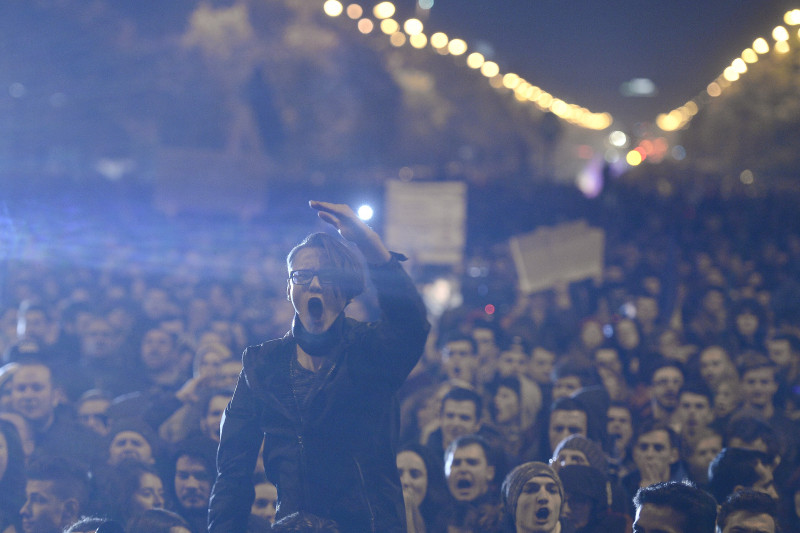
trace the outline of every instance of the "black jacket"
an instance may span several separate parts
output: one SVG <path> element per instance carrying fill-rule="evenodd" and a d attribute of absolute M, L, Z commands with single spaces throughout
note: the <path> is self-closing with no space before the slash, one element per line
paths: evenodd
<path fill-rule="evenodd" d="M 381 321 L 368 324 L 348 319 L 342 324 L 341 339 L 312 390 L 302 416 L 293 399 L 289 367 L 296 353 L 296 343 L 290 332 L 282 338 L 245 349 L 243 356 L 243 370 L 232 399 L 224 414 L 217 460 L 217 478 L 212 493 L 209 512 L 209 532 L 222 533 L 244 532 L 254 495 L 251 478 L 263 437 L 265 443 L 263 457 L 267 476 L 278 488 L 279 503 L 277 520 L 300 510 L 337 521 L 342 532 L 405 532 L 403 497 L 396 467 L 395 448 L 399 414 L 395 394 L 422 353 L 429 328 L 424 305 L 413 284 L 397 260 L 393 259 L 387 265 L 370 268 L 383 316 Z"/>

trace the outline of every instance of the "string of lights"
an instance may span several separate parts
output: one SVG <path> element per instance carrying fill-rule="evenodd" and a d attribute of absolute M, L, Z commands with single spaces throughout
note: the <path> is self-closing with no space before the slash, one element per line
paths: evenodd
<path fill-rule="evenodd" d="M 324 0 L 323 10 L 330 17 L 345 16 L 354 21 L 359 32 L 369 34 L 379 31 L 387 37 L 394 47 L 410 46 L 421 51 L 427 49 L 437 54 L 464 57 L 466 67 L 480 72 L 494 88 L 511 90 L 515 98 L 523 104 L 536 105 L 540 110 L 551 112 L 559 118 L 582 128 L 599 131 L 606 130 L 615 122 L 609 112 L 593 112 L 576 104 L 567 102 L 530 82 L 514 72 L 503 73 L 497 63 L 487 59 L 479 52 L 473 51 L 465 40 L 451 37 L 442 32 L 427 33 L 422 21 L 416 18 L 410 18 L 401 23 L 395 19 L 396 7 L 391 1 L 382 1 L 375 5 L 370 14 L 358 3 L 343 4 L 341 0 Z M 655 125 L 662 131 L 668 133 L 684 129 L 698 112 L 712 99 L 720 96 L 749 71 L 749 65 L 759 62 L 759 57 L 769 53 L 786 54 L 791 50 L 793 32 L 800 40 L 800 31 L 791 31 L 786 28 L 800 25 L 800 9 L 794 9 L 784 13 L 784 25 L 776 26 L 771 33 L 772 44 L 764 37 L 757 37 L 751 46 L 742 51 L 723 72 L 707 85 L 706 89 L 680 106 L 655 118 Z M 655 161 L 660 161 L 670 148 L 663 136 L 652 139 L 642 139 L 635 148 L 629 150 L 624 160 L 631 166 L 637 166 L 650 157 Z M 615 142 L 611 139 L 612 145 L 620 147 L 628 142 Z M 615 130 L 611 136 L 624 134 Z"/>

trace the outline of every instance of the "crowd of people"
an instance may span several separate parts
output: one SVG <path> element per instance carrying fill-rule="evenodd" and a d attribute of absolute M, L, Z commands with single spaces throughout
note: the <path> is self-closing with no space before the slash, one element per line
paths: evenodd
<path fill-rule="evenodd" d="M 607 233 L 604 279 L 574 282 L 531 294 L 519 292 L 507 250 L 499 245 L 470 256 L 462 271 L 465 289 L 477 281 L 490 291 L 496 313 L 465 292 L 462 304 L 428 311 L 432 329 L 421 357 L 395 396 L 401 408 L 396 458 L 409 532 L 470 531 L 622 532 L 651 530 L 664 506 L 674 510 L 669 520 L 694 524 L 674 531 L 701 531 L 711 509 L 722 532 L 728 522 L 766 515 L 786 531 L 800 530 L 800 239 L 792 202 L 767 198 L 709 202 L 666 200 L 622 191 L 593 222 Z M 243 368 L 240 355 L 246 347 L 283 336 L 295 312 L 287 298 L 286 251 L 304 236 L 264 228 L 242 248 L 230 245 L 224 232 L 195 232 L 188 240 L 171 239 L 163 246 L 127 239 L 109 220 L 102 253 L 50 248 L 54 243 L 29 238 L 21 251 L 3 261 L 0 312 L 0 532 L 99 531 L 206 531 L 222 418 Z M 260 461 L 252 473 L 254 495 L 247 531 L 265 531 L 275 522 L 279 494 Z M 381 318 L 374 286 L 346 306 L 347 315 L 367 323 Z M 336 531 L 338 526 L 300 514 L 281 519 L 273 529 Z M 412 258 L 409 271 L 422 293 L 428 278 Z M 468 264 L 489 265 L 474 276 Z"/>

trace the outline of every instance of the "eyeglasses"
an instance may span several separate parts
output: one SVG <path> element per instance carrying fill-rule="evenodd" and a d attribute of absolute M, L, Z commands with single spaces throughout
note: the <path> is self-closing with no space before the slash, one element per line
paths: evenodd
<path fill-rule="evenodd" d="M 316 271 L 316 270 L 304 270 L 294 270 L 290 272 L 289 279 L 296 285 L 305 285 L 310 284 L 315 276 L 317 277 L 320 283 L 327 285 L 336 283 L 340 278 L 340 274 L 338 271 L 330 269 Z"/>

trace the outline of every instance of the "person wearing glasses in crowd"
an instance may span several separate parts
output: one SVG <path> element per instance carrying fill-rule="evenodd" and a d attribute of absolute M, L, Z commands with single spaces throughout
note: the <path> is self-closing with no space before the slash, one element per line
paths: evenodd
<path fill-rule="evenodd" d="M 304 512 L 335 521 L 342 532 L 406 532 L 404 502 L 394 454 L 395 423 L 399 414 L 395 394 L 422 354 L 429 328 L 424 305 L 413 283 L 400 264 L 403 256 L 389 252 L 378 235 L 346 205 L 312 201 L 309 205 L 346 240 L 355 244 L 366 262 L 382 313 L 382 320 L 368 324 L 345 317 L 344 308 L 365 289 L 364 270 L 360 258 L 339 239 L 326 233 L 311 234 L 288 254 L 287 296 L 296 311 L 290 330 L 284 337 L 246 348 L 243 357 L 243 369 L 232 398 L 223 416 L 217 462 L 217 475 L 210 500 L 209 532 L 244 531 L 253 501 L 252 475 L 262 441 L 264 470 L 279 492 L 276 522 L 293 513 Z"/>

